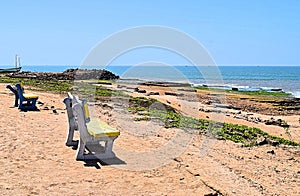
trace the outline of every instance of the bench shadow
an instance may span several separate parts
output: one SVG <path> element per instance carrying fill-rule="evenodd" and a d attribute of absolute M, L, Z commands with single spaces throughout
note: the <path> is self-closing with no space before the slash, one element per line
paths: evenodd
<path fill-rule="evenodd" d="M 101 166 L 116 165 L 122 165 L 126 164 L 126 162 L 117 157 L 113 157 L 115 158 L 105 159 L 103 159 L 99 160 L 101 159 L 86 160 L 82 161 L 84 162 L 84 166 L 87 167 L 95 167 L 97 169 L 101 169 Z"/>
<path fill-rule="evenodd" d="M 79 160 L 84 162 L 84 166 L 87 167 L 95 167 L 97 169 L 101 169 L 101 166 L 114 165 L 121 165 L 126 164 L 126 162 L 117 157 L 117 156 L 113 158 L 105 159 L 98 159 L 96 155 L 94 160 Z M 72 141 L 73 145 L 68 146 L 70 147 L 74 150 L 77 150 L 78 146 L 78 140 L 74 140 Z M 93 148 L 93 146 L 89 146 L 89 147 L 92 151 L 96 151 Z M 99 146 L 98 147 L 99 149 Z"/>
<path fill-rule="evenodd" d="M 40 112 L 40 109 L 37 108 L 33 109 L 22 109 L 24 108 L 20 109 L 20 111 L 25 112 L 31 111 L 34 112 Z"/>

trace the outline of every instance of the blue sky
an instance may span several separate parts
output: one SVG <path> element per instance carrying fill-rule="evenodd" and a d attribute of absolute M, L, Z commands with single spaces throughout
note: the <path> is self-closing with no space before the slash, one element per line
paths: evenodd
<path fill-rule="evenodd" d="M 210 53 L 218 65 L 300 65 L 300 1 L 294 0 L 279 1 L 273 0 L 254 0 L 250 1 L 230 0 L 218 0 L 204 1 L 200 0 L 188 1 L 153 0 L 149 1 L 127 1 L 89 0 L 83 1 L 69 0 L 50 0 L 36 1 L 30 0 L 24 1 L 9 0 L 1 2 L 0 9 L 0 65 L 9 65 L 14 63 L 14 55 L 19 54 L 22 58 L 22 64 L 29 65 L 79 65 L 91 49 L 98 43 L 110 35 L 121 30 L 143 25 L 159 25 L 174 28 L 186 33 L 200 42 Z M 184 64 L 185 60 L 179 56 L 166 51 L 150 49 L 143 51 L 135 51 L 122 56 L 113 63 L 118 64 L 132 64 L 147 61 L 161 61 L 171 64 Z"/>

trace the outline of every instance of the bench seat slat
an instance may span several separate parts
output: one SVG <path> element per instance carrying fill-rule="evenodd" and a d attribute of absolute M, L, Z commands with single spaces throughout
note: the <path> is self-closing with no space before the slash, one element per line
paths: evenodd
<path fill-rule="evenodd" d="M 99 119 L 95 118 L 91 118 L 90 122 L 86 123 L 88 132 L 93 136 L 96 138 L 107 137 L 119 136 L 120 134 L 120 132 L 116 129 L 110 126 L 105 122 Z"/>
<path fill-rule="evenodd" d="M 38 95 L 32 94 L 23 94 L 23 97 L 27 99 L 37 99 L 40 97 Z"/>

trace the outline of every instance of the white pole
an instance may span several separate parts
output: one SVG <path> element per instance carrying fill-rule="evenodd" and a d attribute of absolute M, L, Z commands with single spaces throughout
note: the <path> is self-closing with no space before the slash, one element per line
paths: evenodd
<path fill-rule="evenodd" d="M 16 53 L 15 58 L 15 66 L 17 69 L 18 61 L 18 55 Z"/>
<path fill-rule="evenodd" d="M 21 67 L 20 61 L 20 57 L 18 55 L 18 67 Z"/>

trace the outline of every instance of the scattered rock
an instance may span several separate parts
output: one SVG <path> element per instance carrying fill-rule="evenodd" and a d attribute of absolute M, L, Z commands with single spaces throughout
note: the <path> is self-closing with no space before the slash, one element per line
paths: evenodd
<path fill-rule="evenodd" d="M 126 89 L 133 90 L 136 88 L 134 87 L 126 86 L 122 86 L 126 88 Z"/>
<path fill-rule="evenodd" d="M 181 158 L 174 158 L 173 160 L 180 163 L 181 162 L 183 161 L 179 159 Z"/>
<path fill-rule="evenodd" d="M 181 92 L 180 94 L 173 92 L 165 92 L 165 95 L 178 96 L 183 96 L 183 94 Z"/>
<path fill-rule="evenodd" d="M 197 90 L 195 89 L 178 89 L 179 91 L 190 92 L 197 92 Z"/>
<path fill-rule="evenodd" d="M 216 103 L 218 104 L 214 104 L 214 107 L 221 108 L 231 109 L 233 107 L 231 105 L 225 104 L 220 104 Z"/>
<path fill-rule="evenodd" d="M 265 137 L 263 136 L 262 136 L 260 137 L 256 140 L 256 143 L 259 145 L 269 144 L 268 143 Z"/>
<path fill-rule="evenodd" d="M 103 103 L 102 106 L 104 108 L 113 109 L 113 106 L 106 103 Z"/>
<path fill-rule="evenodd" d="M 209 105 L 213 102 L 209 100 L 207 101 L 206 101 L 203 103 Z"/>
<path fill-rule="evenodd" d="M 288 128 L 290 125 L 287 124 L 286 121 L 282 120 L 283 119 L 279 119 L 275 120 L 272 116 L 270 119 L 264 121 L 266 125 L 271 125 L 280 126 L 286 128 Z"/>
<path fill-rule="evenodd" d="M 219 194 L 215 192 L 213 193 L 204 194 L 204 196 L 219 196 Z"/>
<path fill-rule="evenodd" d="M 42 105 L 40 106 L 44 105 L 44 103 L 40 101 L 38 101 L 37 104 Z"/>
<path fill-rule="evenodd" d="M 142 90 L 138 88 L 133 89 L 136 91 L 134 92 L 142 93 L 146 93 L 146 90 Z"/>
<path fill-rule="evenodd" d="M 274 155 L 275 155 L 275 151 L 273 150 L 268 151 L 266 152 Z"/>
<path fill-rule="evenodd" d="M 273 146 L 278 146 L 280 143 L 278 141 L 271 139 L 267 139 L 268 144 L 272 145 Z"/>
<path fill-rule="evenodd" d="M 159 95 L 159 92 L 149 92 L 147 95 L 147 96 L 154 95 Z"/>
<path fill-rule="evenodd" d="M 191 87 L 191 84 L 187 83 L 183 83 L 169 82 L 141 82 L 143 83 L 139 83 L 139 85 L 151 86 L 155 86 L 170 87 Z"/>

